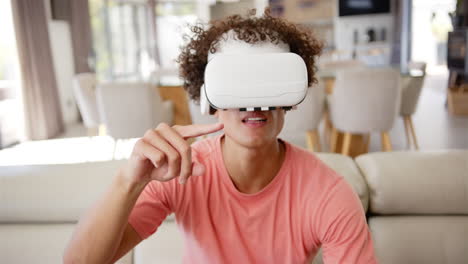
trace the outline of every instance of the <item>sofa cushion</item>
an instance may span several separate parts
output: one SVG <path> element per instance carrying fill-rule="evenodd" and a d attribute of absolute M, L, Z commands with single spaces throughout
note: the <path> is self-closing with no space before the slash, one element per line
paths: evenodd
<path fill-rule="evenodd" d="M 66 246 L 76 225 L 73 224 L 0 224 L 0 263 L 30 263 L 41 264 L 62 263 L 63 253 Z M 122 264 L 132 264 L 132 254 L 131 252 L 115 263 Z"/>
<path fill-rule="evenodd" d="M 168 219 L 163 222 L 156 232 L 156 233 L 140 243 L 134 250 L 134 263 L 137 264 L 162 263 L 182 263 L 183 255 L 183 237 L 175 221 Z"/>
<path fill-rule="evenodd" d="M 426 152 L 402 152 L 372 153 L 357 157 L 356 161 L 369 186 L 370 198 L 370 212 L 376 214 L 468 214 L 468 151 L 454 151 Z"/>
<path fill-rule="evenodd" d="M 76 222 L 81 214 L 95 202 L 101 194 L 108 186 L 120 167 L 125 161 L 94 162 L 88 163 L 45 165 L 13 166 L 0 166 L 0 222 L 24 222 Z"/>
<path fill-rule="evenodd" d="M 354 162 L 350 157 L 338 154 L 326 153 L 318 153 L 317 156 L 327 165 L 345 178 L 346 181 L 352 186 L 354 190 L 358 195 L 362 203 L 364 210 L 367 211 L 368 207 L 369 195 L 366 183 L 359 170 Z"/>
<path fill-rule="evenodd" d="M 370 217 L 369 224 L 373 238 L 374 246 L 379 263 L 384 264 L 395 264 L 393 263 L 406 264 L 420 263 L 429 264 L 452 263 L 468 263 L 468 245 L 467 241 L 468 233 L 468 216 L 385 216 L 381 217 Z"/>

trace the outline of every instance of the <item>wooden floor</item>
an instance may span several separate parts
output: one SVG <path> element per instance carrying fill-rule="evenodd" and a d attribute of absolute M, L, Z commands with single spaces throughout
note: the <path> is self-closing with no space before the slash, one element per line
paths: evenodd
<path fill-rule="evenodd" d="M 420 150 L 460 149 L 468 149 L 468 117 L 458 117 L 450 115 L 445 105 L 446 98 L 446 94 L 447 75 L 446 71 L 438 71 L 438 72 L 427 75 L 417 111 L 413 117 L 413 121 L 418 139 Z M 404 122 L 402 118 L 398 118 L 395 123 L 393 128 L 390 132 L 393 150 L 405 150 L 407 147 L 404 126 Z M 80 124 L 70 125 L 67 132 L 60 137 L 69 137 L 86 136 L 86 129 Z M 370 141 L 369 152 L 381 151 L 381 140 L 379 134 L 373 134 Z M 322 151 L 328 151 L 328 145 L 322 142 Z"/>
<path fill-rule="evenodd" d="M 449 114 L 446 105 L 446 95 L 447 75 L 444 71 L 440 73 L 427 76 L 424 85 L 417 110 L 413 117 L 413 121 L 420 149 L 421 150 L 456 149 L 468 149 L 468 117 L 459 117 Z M 402 150 L 407 148 L 405 135 L 404 122 L 402 118 L 398 118 L 395 123 L 393 129 L 389 132 L 394 150 Z M 380 138 L 376 135 L 371 136 L 370 149 L 371 152 L 380 150 Z"/>

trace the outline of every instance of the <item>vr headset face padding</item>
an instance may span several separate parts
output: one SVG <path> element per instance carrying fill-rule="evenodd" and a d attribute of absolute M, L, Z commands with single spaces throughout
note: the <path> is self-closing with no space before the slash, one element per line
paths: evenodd
<path fill-rule="evenodd" d="M 204 115 L 210 115 L 210 109 L 211 107 L 206 97 L 206 95 L 204 85 L 203 85 L 200 90 L 200 104 L 201 114 Z"/>
<path fill-rule="evenodd" d="M 205 70 L 205 83 L 201 89 L 200 102 L 202 113 L 209 113 L 209 109 L 210 105 L 216 109 L 239 109 L 248 111 L 265 110 L 270 110 L 279 107 L 283 107 L 290 108 L 300 103 L 305 97 L 307 93 L 308 81 L 306 64 L 300 56 L 294 53 L 285 52 L 281 53 L 239 54 L 221 54 L 213 57 L 208 63 Z"/>

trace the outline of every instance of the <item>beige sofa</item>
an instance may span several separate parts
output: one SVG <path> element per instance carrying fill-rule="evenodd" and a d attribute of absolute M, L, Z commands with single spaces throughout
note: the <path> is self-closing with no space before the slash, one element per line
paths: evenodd
<path fill-rule="evenodd" d="M 446 151 L 442 152 L 408 152 L 374 153 L 361 156 L 355 160 L 336 154 L 317 154 L 321 159 L 347 179 L 358 194 L 369 216 L 369 224 L 373 237 L 379 263 L 468 263 L 468 151 Z M 101 194 L 124 161 L 98 162 L 61 165 L 41 165 L 0 167 L 0 263 L 60 263 L 63 250 L 79 217 Z M 180 263 L 182 258 L 182 240 L 173 218 L 169 217 L 154 235 L 140 244 L 137 248 L 122 259 L 119 263 L 147 264 L 152 263 Z M 321 263 L 319 256 L 313 263 Z"/>

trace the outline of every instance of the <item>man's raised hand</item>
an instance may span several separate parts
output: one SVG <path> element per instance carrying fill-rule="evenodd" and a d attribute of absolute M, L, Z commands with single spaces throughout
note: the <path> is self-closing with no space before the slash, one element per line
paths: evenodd
<path fill-rule="evenodd" d="M 143 137 L 136 142 L 128 163 L 125 166 L 122 171 L 125 178 L 133 183 L 146 183 L 152 180 L 167 181 L 179 176 L 179 183 L 185 183 L 191 175 L 202 175 L 205 169 L 203 165 L 196 162 L 192 162 L 191 146 L 185 139 L 210 134 L 223 129 L 223 124 L 219 123 L 213 124 L 198 124 L 183 126 L 176 125 L 172 127 L 164 123 L 160 123 L 156 129 L 149 129 Z"/>

